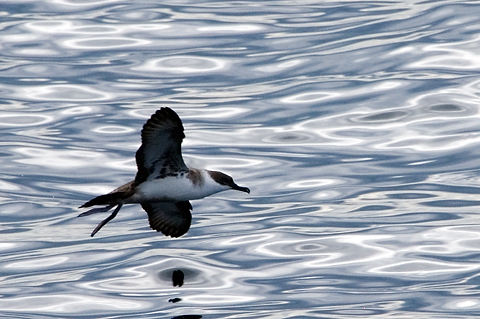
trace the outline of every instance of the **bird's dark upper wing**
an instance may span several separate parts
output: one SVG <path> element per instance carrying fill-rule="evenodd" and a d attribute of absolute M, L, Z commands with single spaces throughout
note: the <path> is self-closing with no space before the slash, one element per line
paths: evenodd
<path fill-rule="evenodd" d="M 181 236 L 189 230 L 192 218 L 190 211 L 192 207 L 189 201 L 183 201 L 179 202 L 147 202 L 141 204 L 143 209 L 147 212 L 150 226 L 154 230 L 162 232 L 165 236 L 177 237 Z"/>
<path fill-rule="evenodd" d="M 178 115 L 171 109 L 167 107 L 163 107 L 154 114 L 150 118 L 143 127 L 142 132 L 142 144 L 136 154 L 136 159 L 138 170 L 135 180 L 135 184 L 139 184 L 145 181 L 163 177 L 181 171 L 189 171 L 183 160 L 181 152 L 181 144 L 184 137 L 184 129 L 181 121 Z"/>

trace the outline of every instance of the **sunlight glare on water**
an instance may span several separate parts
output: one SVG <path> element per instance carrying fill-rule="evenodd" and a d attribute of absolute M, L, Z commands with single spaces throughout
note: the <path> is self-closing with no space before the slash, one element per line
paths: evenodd
<path fill-rule="evenodd" d="M 9 1 L 1 2 L 0 117 L 1 140 L 0 199 L 0 314 L 6 318 L 271 318 L 473 318 L 480 313 L 478 281 L 480 236 L 478 158 L 479 146 L 480 41 L 478 23 L 480 4 L 474 1 L 243 1 L 183 1 L 172 3 L 112 0 L 75 1 L 71 0 Z M 234 177 L 237 184 L 251 188 L 251 194 L 230 191 L 193 202 L 193 222 L 187 234 L 179 238 L 166 237 L 150 229 L 145 213 L 139 205 L 125 205 L 117 217 L 92 238 L 89 234 L 107 214 L 76 218 L 85 210 L 76 208 L 95 196 L 107 193 L 133 179 L 136 172 L 135 153 L 140 144 L 140 132 L 145 121 L 162 105 L 174 109 L 183 120 L 186 138 L 181 146 L 188 166 L 222 171 Z"/>

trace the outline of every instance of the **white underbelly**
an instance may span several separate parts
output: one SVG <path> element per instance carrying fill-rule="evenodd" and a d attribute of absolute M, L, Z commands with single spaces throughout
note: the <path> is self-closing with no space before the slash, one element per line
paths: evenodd
<path fill-rule="evenodd" d="M 134 202 L 143 200 L 152 201 L 184 201 L 198 199 L 205 197 L 223 190 L 223 189 L 209 185 L 209 183 L 198 185 L 194 185 L 188 178 L 172 177 L 166 177 L 166 178 L 147 181 L 137 186 L 135 195 L 132 198 Z"/>

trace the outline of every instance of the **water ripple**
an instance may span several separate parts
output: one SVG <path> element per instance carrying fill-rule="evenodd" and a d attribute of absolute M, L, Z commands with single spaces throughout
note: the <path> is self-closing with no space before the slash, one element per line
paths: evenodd
<path fill-rule="evenodd" d="M 147 61 L 145 64 L 133 69 L 136 70 L 146 72 L 153 72 L 186 73 L 190 74 L 193 73 L 214 72 L 219 71 L 228 67 L 227 61 L 216 58 L 217 59 L 189 56 L 179 56 L 175 57 L 171 57 L 156 59 L 151 61 Z"/>

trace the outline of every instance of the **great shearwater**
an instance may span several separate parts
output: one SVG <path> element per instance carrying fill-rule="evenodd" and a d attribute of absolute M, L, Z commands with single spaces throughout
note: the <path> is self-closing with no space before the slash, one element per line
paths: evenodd
<path fill-rule="evenodd" d="M 82 205 L 80 208 L 101 205 L 105 207 L 92 209 L 79 215 L 79 217 L 108 211 L 116 206 L 112 214 L 100 223 L 91 233 L 92 237 L 104 226 L 116 216 L 124 204 L 138 203 L 147 212 L 150 226 L 154 230 L 161 232 L 166 236 L 177 237 L 181 236 L 189 230 L 192 218 L 191 213 L 192 207 L 189 200 L 200 199 L 219 192 L 231 189 L 250 193 L 249 188 L 238 186 L 231 177 L 221 172 L 202 169 L 188 168 L 184 162 L 181 152 L 181 143 L 185 137 L 182 122 L 178 115 L 169 107 L 164 107 L 154 113 L 143 127 L 141 134 L 142 143 L 135 156 L 138 169 L 135 179 L 119 187 L 107 194 L 96 197 Z"/>

